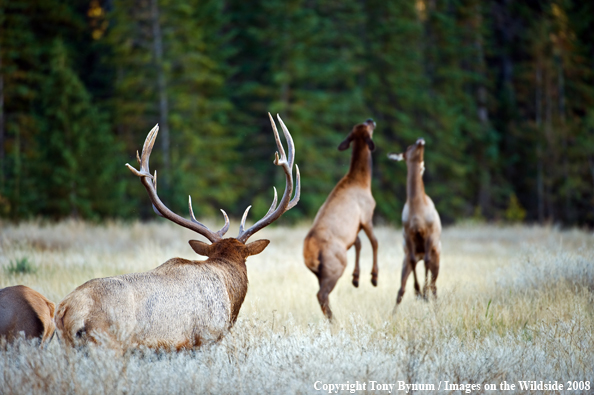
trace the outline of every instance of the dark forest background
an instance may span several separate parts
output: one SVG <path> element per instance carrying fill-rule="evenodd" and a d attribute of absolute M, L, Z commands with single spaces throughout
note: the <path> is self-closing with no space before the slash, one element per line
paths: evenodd
<path fill-rule="evenodd" d="M 161 127 L 150 167 L 159 171 L 159 194 L 169 207 L 186 215 L 188 194 L 192 195 L 196 215 L 212 216 L 221 208 L 238 217 L 248 204 L 254 204 L 253 217 L 264 214 L 272 198 L 272 184 L 283 189 L 283 172 L 272 164 L 275 145 L 266 112 L 279 113 L 294 136 L 303 185 L 301 202 L 285 216 L 294 220 L 313 217 L 338 179 L 347 171 L 350 155 L 336 148 L 353 126 L 372 116 L 376 121 L 373 188 L 377 218 L 398 224 L 405 197 L 406 165 L 387 161 L 387 152 L 400 152 L 419 137 L 427 139 L 425 184 L 445 223 L 467 218 L 506 221 L 543 222 L 593 226 L 594 218 L 594 2 L 573 0 L 535 1 L 501 0 L 253 0 L 183 0 L 0 0 L 0 215 L 11 219 L 76 217 L 85 219 L 154 217 L 143 186 L 123 165 L 127 162 L 136 165 L 135 153 L 157 121 Z"/>

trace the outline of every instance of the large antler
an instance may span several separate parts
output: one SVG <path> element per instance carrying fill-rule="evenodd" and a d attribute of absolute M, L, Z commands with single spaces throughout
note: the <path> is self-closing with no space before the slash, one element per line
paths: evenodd
<path fill-rule="evenodd" d="M 285 154 L 273 117 L 268 113 L 273 130 L 278 150 L 275 154 L 274 165 L 283 167 L 286 177 L 286 187 L 278 207 L 276 207 L 277 201 L 277 195 L 276 188 L 274 188 L 274 198 L 271 206 L 266 215 L 251 227 L 244 231 L 245 223 L 250 206 L 245 211 L 240 225 L 239 234 L 237 239 L 243 243 L 247 241 L 250 236 L 267 226 L 279 218 L 284 213 L 296 205 L 300 197 L 300 175 L 298 166 L 296 164 L 296 179 L 295 196 L 290 201 L 293 190 L 292 168 L 294 163 L 295 152 L 293 140 L 289 132 L 284 123 L 277 113 L 277 116 L 288 144 L 288 159 Z"/>
<path fill-rule="evenodd" d="M 140 172 L 126 162 L 126 165 L 134 174 L 140 178 L 147 191 L 153 206 L 153 210 L 159 215 L 179 225 L 192 230 L 202 235 L 212 242 L 220 241 L 229 228 L 229 219 L 225 211 L 221 210 L 225 219 L 225 224 L 222 229 L 216 232 L 211 231 L 203 224 L 196 220 L 192 207 L 191 198 L 189 195 L 189 209 L 191 220 L 188 220 L 174 213 L 162 203 L 157 194 L 157 174 L 156 170 L 154 176 L 150 174 L 149 165 L 149 160 L 158 132 L 159 128 L 158 123 L 149 133 L 145 141 L 142 152 L 142 156 L 139 156 L 137 150 L 137 159 L 140 166 Z"/>

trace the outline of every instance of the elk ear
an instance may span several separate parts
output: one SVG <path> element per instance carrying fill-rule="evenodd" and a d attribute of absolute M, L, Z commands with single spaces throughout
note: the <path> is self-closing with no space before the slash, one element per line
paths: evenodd
<path fill-rule="evenodd" d="M 392 160 L 397 161 L 401 161 L 405 159 L 405 157 L 403 153 L 389 153 L 388 156 L 389 159 Z"/>
<path fill-rule="evenodd" d="M 190 240 L 189 243 L 192 248 L 196 253 L 200 255 L 209 257 L 210 255 L 211 249 L 211 245 L 205 243 L 201 241 L 195 240 Z"/>
<path fill-rule="evenodd" d="M 248 253 L 248 256 L 256 255 L 260 253 L 267 247 L 270 242 L 269 240 L 265 239 L 260 239 L 262 240 L 257 240 L 246 245 Z"/>
<path fill-rule="evenodd" d="M 349 148 L 352 138 L 350 135 L 343 141 L 342 141 L 338 147 L 339 152 L 340 151 L 343 151 Z"/>
<path fill-rule="evenodd" d="M 375 149 L 375 145 L 373 141 L 370 137 L 366 137 L 365 140 L 369 148 L 369 150 L 373 152 Z"/>

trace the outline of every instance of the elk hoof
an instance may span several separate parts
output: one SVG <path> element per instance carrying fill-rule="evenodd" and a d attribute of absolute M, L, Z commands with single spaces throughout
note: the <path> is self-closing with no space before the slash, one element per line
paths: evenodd
<path fill-rule="evenodd" d="M 354 277 L 352 281 L 352 283 L 354 287 L 358 288 L 359 284 L 359 280 L 357 276 L 357 278 Z"/>
<path fill-rule="evenodd" d="M 374 287 L 377 287 L 377 277 L 373 276 L 372 277 L 371 282 Z"/>

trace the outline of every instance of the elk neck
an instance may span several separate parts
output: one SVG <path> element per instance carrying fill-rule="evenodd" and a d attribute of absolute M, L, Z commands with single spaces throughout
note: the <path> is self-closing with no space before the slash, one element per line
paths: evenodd
<path fill-rule="evenodd" d="M 422 199 L 424 202 L 425 192 L 424 185 L 421 173 L 421 162 L 411 162 L 407 164 L 407 200 L 412 202 L 413 201 L 417 201 Z"/>
<path fill-rule="evenodd" d="M 246 258 L 237 256 L 227 257 L 223 255 L 209 258 L 208 261 L 214 264 L 220 269 L 219 273 L 227 288 L 231 306 L 231 313 L 230 322 L 233 324 L 236 320 L 241 307 L 247 293 L 248 286 L 248 282 L 246 262 Z"/>
<path fill-rule="evenodd" d="M 350 167 L 346 177 L 349 178 L 366 187 L 371 188 L 372 159 L 371 154 L 366 142 L 361 139 L 355 139 L 353 143 Z"/>

